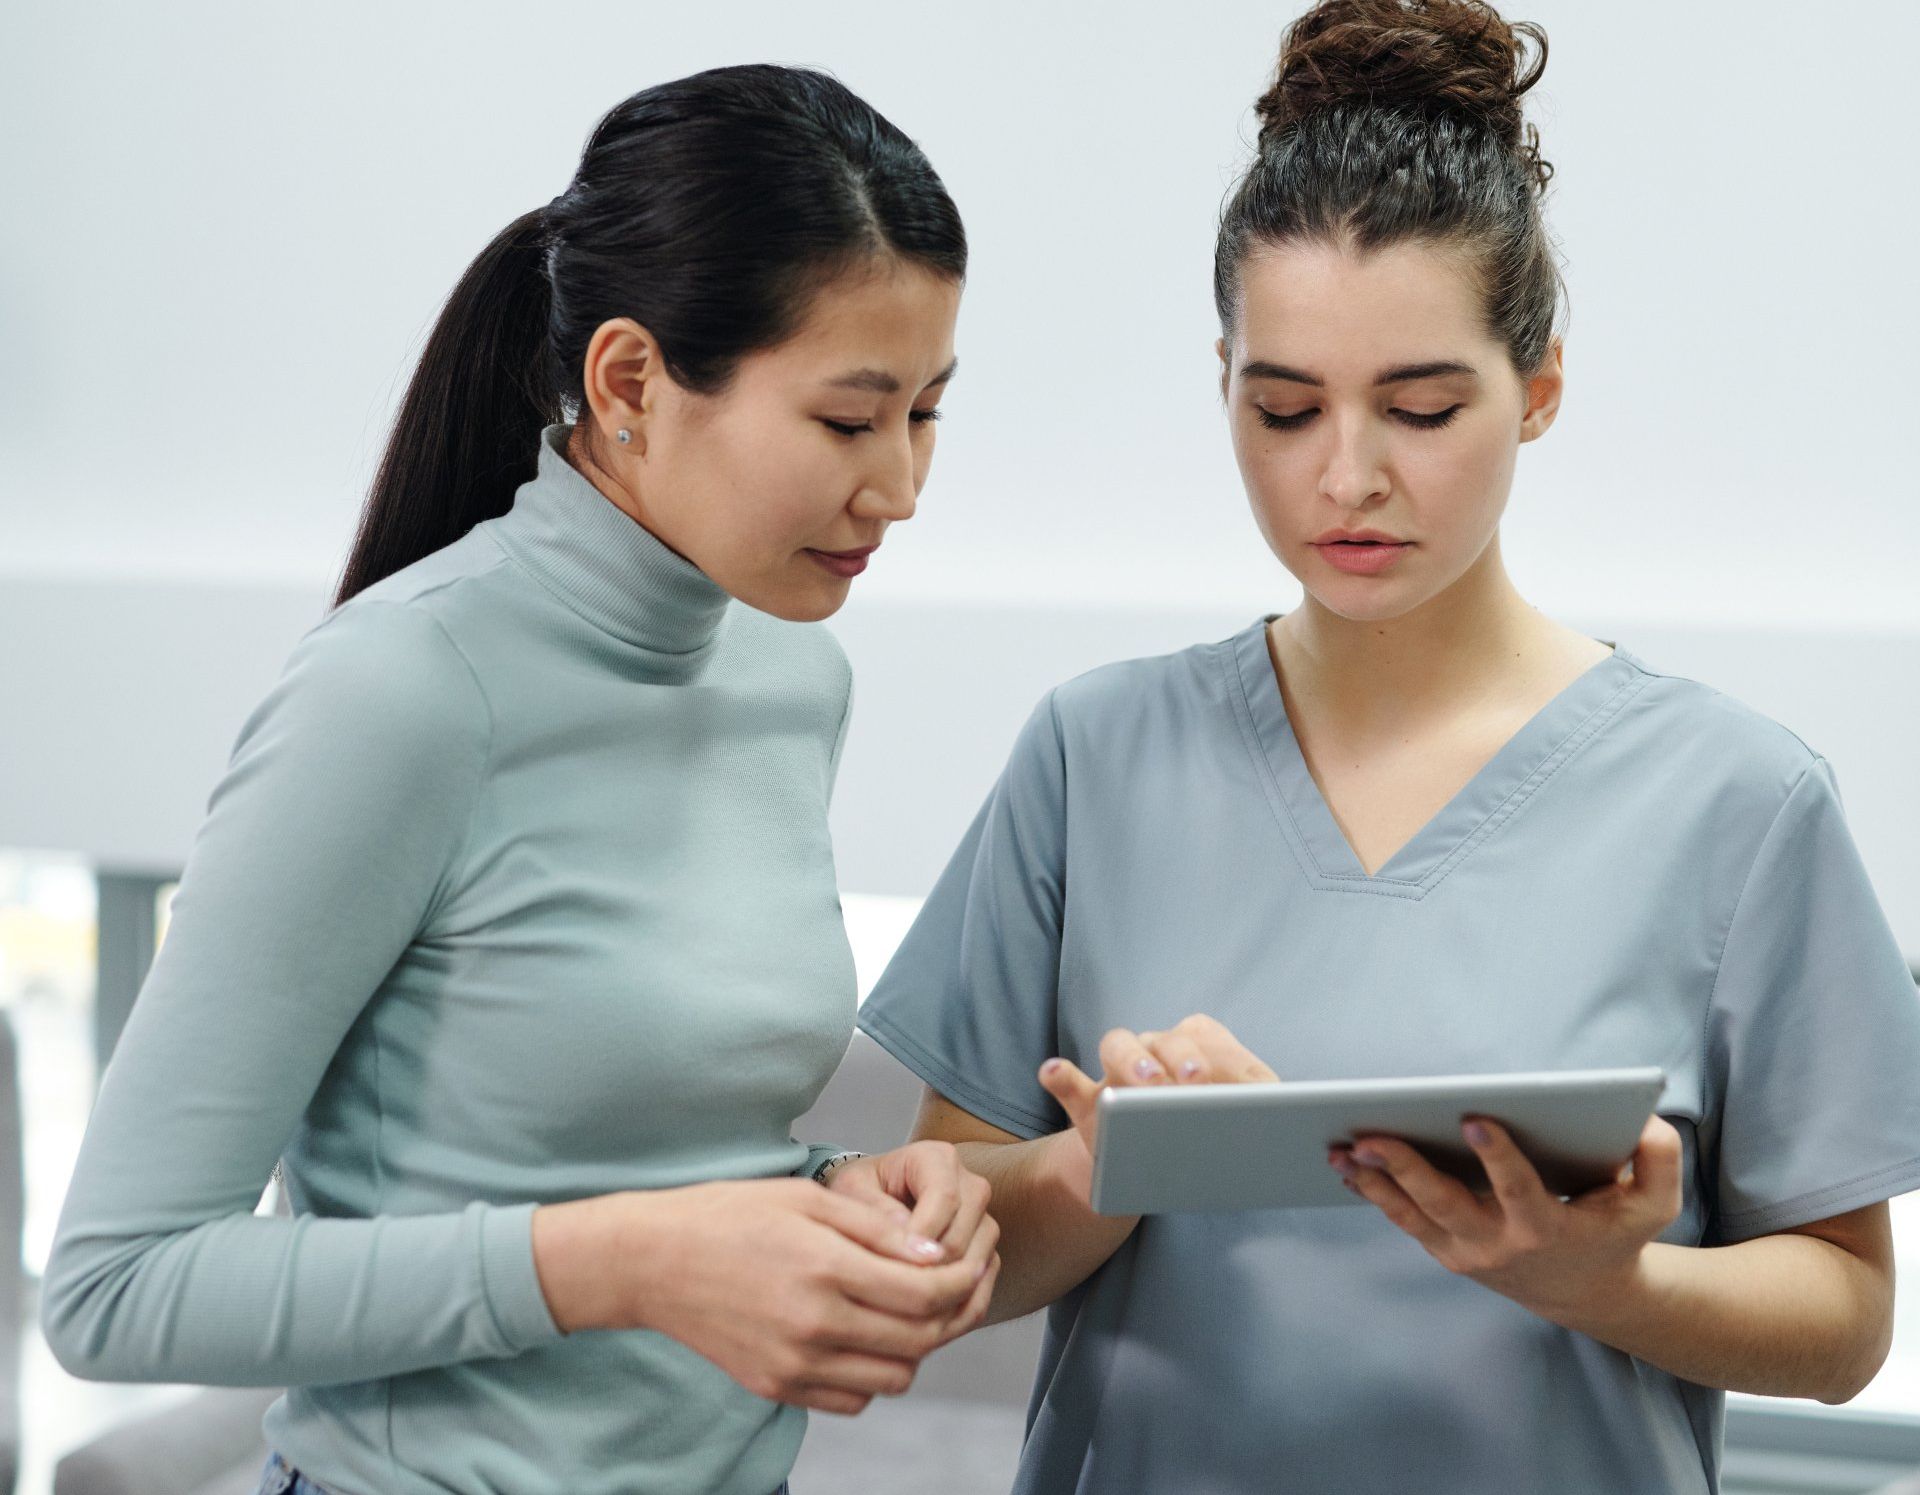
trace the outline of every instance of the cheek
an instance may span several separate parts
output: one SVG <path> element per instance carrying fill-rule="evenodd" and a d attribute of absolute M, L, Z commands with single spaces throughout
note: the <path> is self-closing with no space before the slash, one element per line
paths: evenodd
<path fill-rule="evenodd" d="M 1514 470 L 1515 444 L 1506 434 L 1487 423 L 1445 433 L 1444 439 L 1409 442 L 1400 467 L 1403 480 L 1420 507 L 1436 520 L 1443 514 L 1457 525 L 1464 539 L 1477 537 L 1497 523 L 1504 510 Z"/>
<path fill-rule="evenodd" d="M 826 442 L 809 440 L 811 433 L 801 430 L 784 441 L 742 432 L 718 451 L 705 488 L 708 507 L 702 526 L 725 531 L 716 537 L 733 553 L 762 567 L 783 565 L 799 549 L 818 540 L 844 502 L 845 463 Z"/>

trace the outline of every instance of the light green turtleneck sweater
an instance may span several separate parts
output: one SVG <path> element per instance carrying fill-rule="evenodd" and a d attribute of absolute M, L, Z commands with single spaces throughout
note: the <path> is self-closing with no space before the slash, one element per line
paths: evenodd
<path fill-rule="evenodd" d="M 850 670 L 831 634 L 742 606 L 605 498 L 563 458 L 565 427 L 553 426 L 510 511 L 336 608 L 299 643 L 277 685 L 247 722 L 192 848 L 164 943 L 101 1086 L 45 1278 L 43 1322 L 61 1363 L 90 1378 L 291 1386 L 265 1418 L 268 1440 L 293 1465 L 339 1494 L 768 1495 L 789 1472 L 806 1414 L 753 1396 L 695 1352 L 652 1331 L 559 1332 L 540 1293 L 530 1248 L 530 1217 L 539 1202 L 798 1171 L 812 1154 L 789 1134 L 845 1054 L 855 1015 L 855 974 L 839 911 L 826 811 L 850 704 Z M 294 1219 L 252 1213 L 282 1155 Z"/>

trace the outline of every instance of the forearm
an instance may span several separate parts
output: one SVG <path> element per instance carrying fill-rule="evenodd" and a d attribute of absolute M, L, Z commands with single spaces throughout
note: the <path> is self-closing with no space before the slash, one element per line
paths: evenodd
<path fill-rule="evenodd" d="M 1815 1398 L 1833 1405 L 1848 1400 L 1869 1381 L 1887 1355 L 1891 1319 L 1890 1288 L 1883 1278 L 1839 1245 L 1810 1236 L 1779 1233 L 1724 1247 L 1696 1248 L 1653 1243 L 1645 1248 L 1631 1277 L 1584 1303 L 1538 1309 L 1545 1316 L 1690 1382 L 1750 1394 Z"/>
<path fill-rule="evenodd" d="M 1084 1146 L 1071 1130 L 1038 1139 L 1011 1143 L 973 1141 L 955 1144 L 965 1166 L 987 1179 L 993 1189 L 990 1209 L 1001 1230 L 999 1245 L 1001 1268 L 986 1323 L 1015 1319 L 1046 1305 L 1084 1281 L 1114 1253 L 1138 1224 L 1139 1216 L 1108 1216 L 1095 1213 L 1086 1202 L 1091 1166 Z"/>
<path fill-rule="evenodd" d="M 280 1386 L 373 1379 L 473 1359 L 511 1356 L 554 1337 L 555 1328 L 540 1300 L 529 1249 L 527 1209 L 476 1204 L 451 1214 L 349 1218 L 235 1216 L 172 1232 L 130 1233 L 88 1199 L 69 1211 L 43 1286 L 42 1322 L 56 1357 L 70 1372 L 88 1379 Z"/>

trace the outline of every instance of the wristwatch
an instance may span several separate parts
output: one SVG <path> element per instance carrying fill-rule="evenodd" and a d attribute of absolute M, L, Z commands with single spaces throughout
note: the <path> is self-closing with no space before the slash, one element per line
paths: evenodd
<path fill-rule="evenodd" d="M 858 1151 L 841 1151 L 829 1156 L 816 1166 L 809 1176 L 815 1181 L 823 1185 L 828 1185 L 834 1171 L 848 1162 L 868 1155 Z"/>

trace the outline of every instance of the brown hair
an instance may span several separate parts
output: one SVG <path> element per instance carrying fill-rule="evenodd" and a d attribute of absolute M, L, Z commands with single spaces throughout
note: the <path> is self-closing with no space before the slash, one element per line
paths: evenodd
<path fill-rule="evenodd" d="M 1257 154 L 1223 209 L 1216 246 L 1214 292 L 1222 329 L 1230 335 L 1239 309 L 1240 267 L 1251 248 L 1299 241 L 1336 243 L 1362 252 L 1407 241 L 1460 247 L 1479 276 L 1489 325 L 1523 376 L 1538 371 L 1549 350 L 1563 296 L 1562 280 L 1540 206 L 1553 167 L 1540 156 L 1538 130 L 1522 118 L 1521 98 L 1544 73 L 1547 37 L 1536 24 L 1507 22 L 1483 0 L 1322 0 L 1286 30 L 1274 81 L 1255 105 L 1261 122 Z"/>

